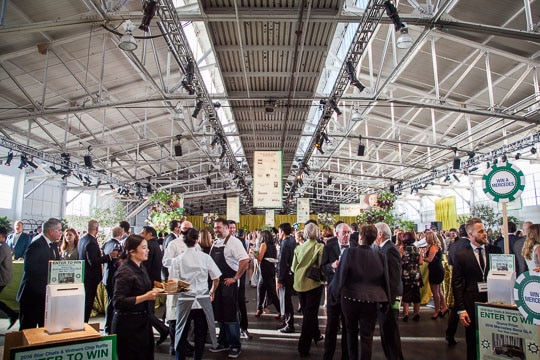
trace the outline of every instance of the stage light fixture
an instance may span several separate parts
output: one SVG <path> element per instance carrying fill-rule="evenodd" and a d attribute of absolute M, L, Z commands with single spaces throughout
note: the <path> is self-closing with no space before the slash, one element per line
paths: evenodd
<path fill-rule="evenodd" d="M 361 93 L 365 88 L 356 77 L 356 73 L 353 62 L 350 59 L 346 64 L 346 68 L 350 83 L 354 86 L 358 88 Z"/>
<path fill-rule="evenodd" d="M 325 133 L 327 132 L 321 132 L 321 134 L 322 140 L 324 140 L 328 145 L 330 142 L 330 140 L 327 134 Z"/>
<path fill-rule="evenodd" d="M 265 101 L 265 109 L 266 113 L 273 113 L 275 109 L 276 105 L 276 101 L 271 99 Z"/>
<path fill-rule="evenodd" d="M 210 177 L 208 176 L 206 179 L 206 184 L 207 186 L 211 186 L 211 184 L 212 182 Z"/>
<path fill-rule="evenodd" d="M 210 145 L 208 146 L 212 149 L 216 146 L 219 140 L 219 136 L 217 135 L 215 135 Z"/>
<path fill-rule="evenodd" d="M 189 59 L 187 65 L 186 72 L 184 80 L 182 80 L 182 85 L 187 92 L 188 92 L 190 96 L 195 94 L 195 89 L 193 84 L 195 67 L 193 60 Z"/>
<path fill-rule="evenodd" d="M 453 174 L 453 176 L 456 181 L 460 182 L 460 180 L 456 174 Z"/>
<path fill-rule="evenodd" d="M 532 147 L 530 151 L 533 155 L 537 153 L 537 149 L 534 147 Z"/>
<path fill-rule="evenodd" d="M 508 159 L 506 154 L 504 154 L 501 156 L 501 160 L 503 163 L 507 162 Z"/>
<path fill-rule="evenodd" d="M 499 159 L 495 158 L 493 160 L 493 165 L 497 165 L 498 164 L 498 160 Z"/>
<path fill-rule="evenodd" d="M 332 185 L 333 177 L 329 176 L 327 179 L 326 183 L 328 187 L 329 186 Z"/>
<path fill-rule="evenodd" d="M 137 49 L 137 45 L 136 40 L 132 34 L 132 32 L 135 28 L 136 26 L 130 21 L 132 20 L 126 20 L 123 25 L 125 32 L 123 36 L 122 36 L 118 45 L 119 48 L 125 51 L 133 51 Z"/>
<path fill-rule="evenodd" d="M 178 142 L 179 143 L 174 146 L 174 152 L 176 157 L 180 157 L 183 155 L 182 146 L 180 142 L 181 140 L 181 135 L 177 135 L 176 138 Z"/>
<path fill-rule="evenodd" d="M 197 118 L 199 113 L 202 108 L 204 104 L 205 103 L 201 100 L 198 100 L 195 107 L 194 112 L 193 110 L 192 116 L 193 118 Z"/>
<path fill-rule="evenodd" d="M 26 168 L 28 166 L 27 161 L 28 160 L 26 156 L 26 155 L 22 154 L 24 155 L 21 155 L 21 161 L 19 166 L 17 167 L 20 169 Z"/>
<path fill-rule="evenodd" d="M 519 160 L 521 155 L 519 154 L 521 153 L 516 153 L 515 156 L 515 160 Z"/>
<path fill-rule="evenodd" d="M 7 156 L 5 164 L 6 166 L 10 166 L 13 159 L 14 155 L 12 151 L 9 151 Z"/>
<path fill-rule="evenodd" d="M 148 0 L 150 1 L 146 1 L 143 7 L 143 16 L 141 24 L 139 27 L 139 29 L 145 32 L 148 32 L 151 21 L 153 19 L 157 5 L 158 2 L 154 0 Z"/>
<path fill-rule="evenodd" d="M 397 9 L 394 5 L 390 0 L 385 0 L 384 5 L 386 12 L 387 16 L 391 19 L 394 25 L 396 31 L 400 30 L 402 26 L 402 23 L 398 13 Z"/>
<path fill-rule="evenodd" d="M 338 116 L 342 114 L 342 112 L 337 105 L 336 99 L 334 98 L 333 98 L 329 100 L 329 102 L 331 106 Z"/>
<path fill-rule="evenodd" d="M 319 134 L 316 140 L 315 145 L 315 146 L 320 153 L 323 154 L 324 154 L 324 150 L 323 152 L 322 147 L 323 143 L 321 135 Z"/>

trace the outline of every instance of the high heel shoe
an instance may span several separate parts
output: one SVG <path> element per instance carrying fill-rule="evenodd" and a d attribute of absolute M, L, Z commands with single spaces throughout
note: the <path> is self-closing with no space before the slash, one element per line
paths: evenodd
<path fill-rule="evenodd" d="M 446 314 L 450 313 L 449 312 L 449 309 L 448 308 L 444 311 L 439 311 L 439 317 L 440 317 L 444 318 Z"/>
<path fill-rule="evenodd" d="M 313 339 L 314 342 L 317 347 L 318 343 L 318 342 L 324 340 L 324 339 L 323 335 L 318 335 L 320 336 L 316 339 Z"/>
<path fill-rule="evenodd" d="M 440 312 L 436 312 L 431 318 L 433 320 L 439 319 L 437 318 L 440 316 Z"/>
<path fill-rule="evenodd" d="M 262 310 L 257 310 L 254 316 L 256 317 L 260 317 L 263 312 Z"/>

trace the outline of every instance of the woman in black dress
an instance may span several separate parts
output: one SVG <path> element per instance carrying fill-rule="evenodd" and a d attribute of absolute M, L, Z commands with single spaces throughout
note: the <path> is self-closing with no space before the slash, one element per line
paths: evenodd
<path fill-rule="evenodd" d="M 260 274 L 258 286 L 258 299 L 256 317 L 259 317 L 263 311 L 263 305 L 266 297 L 268 304 L 273 303 L 276 308 L 278 314 L 275 318 L 280 319 L 280 303 L 276 291 L 276 283 L 275 279 L 276 271 L 275 265 L 277 261 L 277 250 L 273 236 L 269 231 L 265 230 L 261 232 L 261 244 L 257 258 L 260 265 Z"/>
<path fill-rule="evenodd" d="M 442 251 L 439 241 L 434 232 L 426 232 L 427 251 L 423 260 L 428 263 L 430 287 L 433 295 L 434 305 L 435 309 L 432 318 L 434 320 L 440 316 L 443 317 L 449 312 L 441 285 L 444 280 L 445 272 L 442 263 Z"/>
<path fill-rule="evenodd" d="M 143 261 L 147 260 L 149 251 L 147 241 L 138 235 L 129 235 L 124 244 L 124 251 L 120 257 L 123 262 L 115 273 L 115 284 L 113 302 L 115 310 L 112 325 L 112 333 L 117 335 L 117 354 L 119 360 L 154 360 L 154 341 L 151 323 L 148 316 L 149 312 L 149 306 L 156 298 L 158 292 L 152 291 L 153 287 L 145 267 L 141 265 Z"/>

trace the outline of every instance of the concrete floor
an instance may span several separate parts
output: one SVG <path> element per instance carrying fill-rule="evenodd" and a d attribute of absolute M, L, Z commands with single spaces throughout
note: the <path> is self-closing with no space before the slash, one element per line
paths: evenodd
<path fill-rule="evenodd" d="M 435 320 L 430 320 L 433 310 L 428 307 L 422 307 L 420 321 L 399 322 L 404 357 L 409 360 L 419 359 L 460 360 L 466 358 L 466 349 L 463 326 L 460 326 L 456 337 L 458 344 L 449 348 L 444 338 L 447 322 L 447 318 Z M 249 288 L 246 297 L 248 301 L 249 330 L 254 338 L 250 340 L 242 340 L 242 353 L 239 359 L 275 360 L 276 358 L 295 359 L 299 358 L 297 350 L 297 344 L 301 320 L 301 314 L 297 315 L 297 332 L 292 334 L 283 334 L 275 329 L 281 322 L 274 319 L 275 313 L 272 306 L 270 314 L 264 314 L 259 318 L 254 317 L 256 306 L 256 290 Z M 169 338 L 155 350 L 155 360 L 174 359 L 168 354 L 169 346 Z M 373 360 L 383 360 L 384 356 L 377 327 L 374 340 L 373 352 Z M 3 356 L 4 335 L 8 324 L 8 319 L 0 319 L 0 355 Z M 312 359 L 322 358 L 323 350 L 323 345 L 321 341 L 317 346 L 313 345 L 310 352 Z M 203 359 L 227 359 L 227 352 L 213 354 L 206 350 Z M 319 316 L 319 324 L 322 334 L 326 323 L 325 307 L 321 306 Z M 335 357 L 336 360 L 341 358 L 339 339 Z M 99 321 L 103 325 L 104 317 L 91 318 L 91 322 Z M 294 296 L 293 300 L 296 306 L 298 299 Z M 18 327 L 17 323 L 14 328 Z"/>

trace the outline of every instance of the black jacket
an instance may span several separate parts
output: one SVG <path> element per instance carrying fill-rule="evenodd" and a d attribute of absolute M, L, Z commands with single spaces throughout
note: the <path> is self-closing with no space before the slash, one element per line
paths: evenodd
<path fill-rule="evenodd" d="M 291 235 L 289 235 L 282 241 L 279 254 L 278 277 L 278 283 L 285 284 L 287 277 L 291 276 L 290 272 L 294 256 L 294 251 L 296 246 L 296 242 L 295 238 Z"/>
<path fill-rule="evenodd" d="M 156 238 L 152 238 L 151 240 L 147 241 L 148 245 L 149 252 L 148 256 L 148 260 L 144 261 L 143 264 L 146 268 L 149 277 L 151 281 L 161 282 L 161 271 L 162 265 L 163 253 Z"/>
<path fill-rule="evenodd" d="M 97 286 L 102 280 L 102 269 L 101 264 L 108 262 L 110 259 L 109 255 L 102 256 L 100 248 L 96 238 L 88 233 L 79 240 L 78 246 L 79 260 L 85 260 L 84 279 L 84 284 L 94 284 Z"/>

